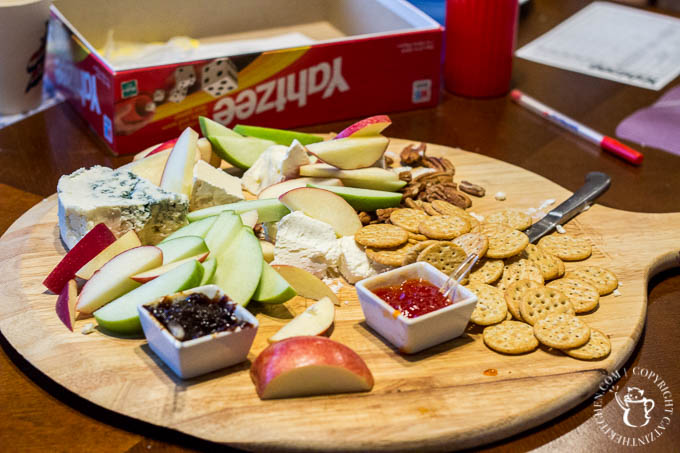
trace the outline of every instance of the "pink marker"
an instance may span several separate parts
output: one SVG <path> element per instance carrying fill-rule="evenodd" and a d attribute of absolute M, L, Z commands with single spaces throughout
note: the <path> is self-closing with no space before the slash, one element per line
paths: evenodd
<path fill-rule="evenodd" d="M 642 162 L 644 157 L 641 153 L 618 141 L 613 138 L 604 135 L 558 112 L 530 97 L 515 88 L 510 94 L 511 98 L 520 105 L 535 113 L 597 145 L 603 149 L 633 164 L 638 165 Z"/>

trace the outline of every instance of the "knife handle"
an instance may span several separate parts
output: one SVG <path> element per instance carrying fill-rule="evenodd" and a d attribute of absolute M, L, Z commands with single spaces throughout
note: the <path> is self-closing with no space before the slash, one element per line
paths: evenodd
<path fill-rule="evenodd" d="M 576 191 L 573 195 L 550 212 L 551 215 L 559 216 L 558 224 L 562 224 L 567 222 L 579 213 L 588 205 L 607 190 L 611 184 L 611 179 L 607 174 L 600 172 L 591 172 L 586 175 L 585 184 Z"/>

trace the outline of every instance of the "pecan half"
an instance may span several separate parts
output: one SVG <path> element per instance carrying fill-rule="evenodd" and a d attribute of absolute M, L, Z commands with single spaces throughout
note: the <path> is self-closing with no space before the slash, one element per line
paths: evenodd
<path fill-rule="evenodd" d="M 423 159 L 423 166 L 430 168 L 432 168 L 438 171 L 445 171 L 446 169 L 444 165 L 440 160 L 440 159 L 435 157 L 429 156 L 425 156 Z"/>
<path fill-rule="evenodd" d="M 366 212 L 363 211 L 358 213 L 358 216 L 362 224 L 365 225 L 369 224 L 371 222 L 372 218 L 370 214 Z"/>
<path fill-rule="evenodd" d="M 391 213 L 397 209 L 399 208 L 387 208 L 385 209 L 378 209 L 376 210 L 376 214 L 378 222 L 384 222 L 388 220 L 389 220 Z"/>
<path fill-rule="evenodd" d="M 401 171 L 398 176 L 400 180 L 404 181 L 408 182 L 407 183 L 412 181 L 412 176 L 410 171 Z"/>
<path fill-rule="evenodd" d="M 384 155 L 384 160 L 385 164 L 387 167 L 391 167 L 394 163 L 394 159 L 391 157 L 387 155 Z"/>
<path fill-rule="evenodd" d="M 425 192 L 427 201 L 432 201 L 437 199 L 444 200 L 464 209 L 469 208 L 472 204 L 471 199 L 466 195 L 458 191 L 454 183 L 448 183 L 444 184 L 430 185 Z"/>
<path fill-rule="evenodd" d="M 400 155 L 401 160 L 401 164 L 407 166 L 420 166 L 426 150 L 426 144 L 424 143 L 417 144 L 419 145 L 411 144 L 405 147 L 402 151 Z"/>
<path fill-rule="evenodd" d="M 485 194 L 485 188 L 479 185 L 472 183 L 468 181 L 461 181 L 458 186 L 461 191 L 466 193 L 472 195 L 479 197 L 483 197 Z"/>
<path fill-rule="evenodd" d="M 424 187 L 424 185 L 423 184 L 411 182 L 412 183 L 407 184 L 402 190 L 403 196 L 405 198 L 415 198 L 421 191 Z"/>

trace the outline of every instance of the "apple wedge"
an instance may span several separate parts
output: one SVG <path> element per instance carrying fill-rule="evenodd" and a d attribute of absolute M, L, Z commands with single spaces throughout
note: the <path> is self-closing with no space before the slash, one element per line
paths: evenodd
<path fill-rule="evenodd" d="M 44 280 L 42 284 L 54 293 L 59 294 L 67 282 L 75 277 L 76 273 L 85 265 L 93 259 L 107 247 L 116 241 L 116 237 L 104 223 L 99 223 L 91 230 L 79 241 L 75 245 L 61 260 Z"/>
<path fill-rule="evenodd" d="M 202 279 L 203 267 L 199 262 L 194 260 L 184 264 L 149 282 L 140 286 L 116 299 L 94 312 L 94 316 L 100 327 L 119 334 L 140 334 L 142 330 L 136 306 L 148 303 L 158 298 L 180 291 L 196 287 Z"/>
<path fill-rule="evenodd" d="M 343 198 L 336 194 L 327 190 L 304 187 L 289 191 L 279 197 L 279 199 L 286 207 L 292 211 L 300 211 L 308 216 L 326 223 L 332 226 L 337 235 L 342 236 L 352 236 L 363 226 L 356 212 Z"/>
<path fill-rule="evenodd" d="M 175 138 L 159 144 L 153 145 L 138 153 L 133 157 L 133 162 L 138 160 L 143 159 L 151 155 L 156 154 L 162 151 L 172 149 L 178 138 Z"/>
<path fill-rule="evenodd" d="M 163 243 L 186 236 L 198 236 L 204 238 L 217 219 L 216 215 L 211 217 L 207 217 L 198 221 L 190 223 L 185 226 L 180 228 L 160 242 Z"/>
<path fill-rule="evenodd" d="M 258 222 L 276 222 L 291 212 L 277 198 L 272 199 L 267 199 L 249 200 L 211 207 L 191 212 L 186 216 L 191 223 L 201 219 L 219 214 L 226 211 L 230 211 L 239 214 L 255 209 L 258 213 Z"/>
<path fill-rule="evenodd" d="M 300 167 L 300 175 L 308 177 L 329 178 L 337 178 L 341 179 L 344 185 L 354 187 L 378 190 L 393 191 L 397 191 L 406 185 L 405 181 L 400 180 L 397 174 L 389 170 L 376 167 L 371 167 L 352 170 L 342 170 L 326 164 L 311 164 Z"/>
<path fill-rule="evenodd" d="M 219 215 L 211 228 L 205 236 L 205 242 L 209 251 L 211 252 L 213 258 L 218 258 L 231 243 L 239 232 L 243 225 L 241 218 L 236 214 L 231 211 L 225 211 Z"/>
<path fill-rule="evenodd" d="M 308 187 L 312 187 L 327 190 L 337 194 L 347 201 L 356 211 L 374 211 L 377 209 L 381 209 L 398 206 L 402 198 L 402 194 L 398 192 L 380 191 L 376 190 L 351 187 L 342 187 L 308 184 Z"/>
<path fill-rule="evenodd" d="M 77 283 L 74 279 L 68 281 L 66 285 L 65 284 L 57 299 L 55 310 L 59 318 L 69 330 L 73 331 L 76 317 L 76 306 L 78 298 L 77 291 Z"/>
<path fill-rule="evenodd" d="M 154 268 L 131 276 L 130 278 L 135 281 L 141 283 L 145 283 L 154 279 L 165 273 L 190 261 L 195 260 L 201 263 L 205 261 L 210 252 L 206 252 L 187 258 Z"/>
<path fill-rule="evenodd" d="M 75 275 L 80 278 L 85 280 L 89 280 L 95 272 L 115 256 L 125 251 L 142 245 L 137 235 L 134 230 L 130 230 L 115 241 L 77 271 Z"/>
<path fill-rule="evenodd" d="M 211 283 L 217 267 L 217 262 L 215 258 L 211 258 L 206 260 L 202 263 L 203 269 L 203 276 L 199 285 L 199 286 L 203 286 Z"/>
<path fill-rule="evenodd" d="M 304 269 L 288 265 L 272 265 L 273 268 L 291 285 L 298 295 L 316 300 L 324 298 L 328 298 L 336 305 L 341 305 L 338 296 L 319 278 Z"/>
<path fill-rule="evenodd" d="M 269 399 L 295 397 L 314 395 L 369 391 L 373 387 L 374 379 L 366 364 L 356 352 L 344 345 L 324 337 L 312 336 L 296 336 L 270 345 L 261 352 L 250 367 L 250 375 L 260 399 Z"/>
<path fill-rule="evenodd" d="M 260 155 L 269 147 L 276 144 L 275 142 L 251 137 L 233 136 L 208 136 L 215 152 L 224 160 L 237 167 L 244 169 L 250 168 Z"/>
<path fill-rule="evenodd" d="M 214 278 L 214 283 L 220 287 L 232 300 L 244 306 L 248 303 L 256 290 L 261 278 L 263 267 L 263 259 L 259 241 L 255 236 L 252 229 L 246 227 L 242 227 L 230 244 L 217 258 L 217 267 Z"/>
<path fill-rule="evenodd" d="M 214 137 L 221 136 L 226 136 L 241 137 L 240 134 L 223 125 L 222 124 L 203 116 L 199 116 L 198 120 L 200 128 L 202 133 L 205 137 L 214 136 Z"/>
<path fill-rule="evenodd" d="M 356 138 L 352 137 L 326 141 L 307 145 L 307 150 L 321 160 L 340 169 L 349 170 L 369 167 L 381 158 L 387 148 L 389 141 L 385 136 L 377 135 L 378 136 L 360 137 Z"/>
<path fill-rule="evenodd" d="M 186 195 L 189 199 L 191 195 L 193 184 L 193 167 L 195 162 L 198 136 L 197 132 L 190 128 L 186 128 L 182 133 L 175 144 L 169 156 L 162 175 L 160 187 L 165 190 Z"/>
<path fill-rule="evenodd" d="M 379 134 L 392 123 L 390 118 L 385 115 L 378 115 L 363 119 L 349 126 L 336 135 L 333 140 L 349 137 L 357 137 L 374 136 Z"/>
<path fill-rule="evenodd" d="M 275 245 L 270 242 L 264 240 L 260 240 L 260 245 L 262 250 L 263 258 L 265 262 L 269 263 L 274 260 L 274 255 Z"/>
<path fill-rule="evenodd" d="M 305 145 L 323 141 L 323 137 L 311 134 L 286 130 L 262 127 L 243 125 L 238 124 L 234 127 L 234 131 L 245 136 L 247 136 L 270 140 L 281 145 L 290 146 L 294 140 L 298 140 L 301 144 Z"/>
<path fill-rule="evenodd" d="M 251 298 L 257 302 L 273 304 L 282 303 L 296 296 L 296 293 L 284 278 L 265 261 L 263 261 L 263 268 L 261 278 L 256 290 Z"/>
<path fill-rule="evenodd" d="M 83 287 L 78 298 L 77 310 L 84 313 L 91 313 L 104 305 L 139 286 L 137 282 L 128 277 L 162 265 L 163 253 L 159 248 L 154 246 L 140 246 L 121 253 L 109 261 L 91 277 Z"/>
<path fill-rule="evenodd" d="M 242 224 L 251 228 L 253 228 L 258 222 L 258 212 L 255 208 L 254 210 L 244 212 L 240 214 L 241 220 L 242 220 Z"/>
<path fill-rule="evenodd" d="M 268 339 L 268 343 L 275 343 L 291 337 L 302 336 L 311 336 L 322 335 L 330 328 L 333 323 L 335 314 L 335 308 L 333 303 L 330 299 L 326 297 L 309 306 L 306 310 L 294 318 Z"/>
<path fill-rule="evenodd" d="M 317 178 L 304 177 L 287 180 L 276 184 L 269 185 L 258 194 L 258 199 L 278 198 L 281 195 L 288 191 L 296 188 L 305 187 L 311 184 L 318 185 L 339 186 L 343 186 L 342 181 L 336 178 Z"/>
<path fill-rule="evenodd" d="M 160 243 L 156 246 L 162 251 L 162 265 L 166 265 L 180 260 L 204 253 L 209 251 L 209 250 L 204 239 L 199 236 L 183 236 L 183 237 Z"/>
<path fill-rule="evenodd" d="M 164 169 L 167 163 L 171 150 L 172 149 L 166 149 L 161 152 L 148 156 L 142 160 L 134 161 L 119 168 L 118 170 L 127 170 L 140 177 L 145 179 L 158 186 L 160 186 Z"/>

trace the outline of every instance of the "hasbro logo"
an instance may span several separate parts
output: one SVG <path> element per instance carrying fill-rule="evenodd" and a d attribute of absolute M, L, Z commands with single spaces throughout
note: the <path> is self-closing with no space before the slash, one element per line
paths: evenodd
<path fill-rule="evenodd" d="M 429 78 L 425 80 L 418 80 L 413 82 L 412 101 L 414 104 L 425 103 L 431 101 L 432 91 L 432 82 Z"/>

